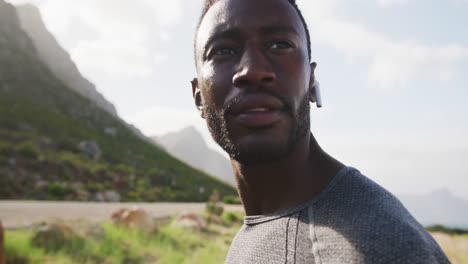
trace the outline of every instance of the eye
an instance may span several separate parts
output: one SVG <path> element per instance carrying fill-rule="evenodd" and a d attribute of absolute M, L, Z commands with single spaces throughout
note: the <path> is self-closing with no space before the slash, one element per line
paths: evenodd
<path fill-rule="evenodd" d="M 235 55 L 237 54 L 237 50 L 234 48 L 228 47 L 222 46 L 224 47 L 218 47 L 213 49 L 211 53 L 209 54 L 209 58 L 218 57 L 225 57 Z"/>
<path fill-rule="evenodd" d="M 291 49 L 295 47 L 293 44 L 287 41 L 275 41 L 270 43 L 269 48 L 273 50 L 282 50 Z"/>

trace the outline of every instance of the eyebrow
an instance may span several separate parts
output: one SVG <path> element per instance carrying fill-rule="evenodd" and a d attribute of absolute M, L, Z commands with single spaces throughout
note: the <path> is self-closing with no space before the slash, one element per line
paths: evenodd
<path fill-rule="evenodd" d="M 235 29 L 227 29 L 229 30 L 225 30 L 217 32 L 208 38 L 205 45 L 204 44 L 204 49 L 206 49 L 214 42 L 220 39 L 237 39 L 241 37 L 241 32 Z"/>
<path fill-rule="evenodd" d="M 206 42 L 205 47 L 208 47 L 210 44 L 219 39 L 235 39 L 240 38 L 242 34 L 239 30 L 235 29 L 228 29 L 216 33 L 209 37 L 207 41 Z M 277 25 L 273 26 L 267 26 L 260 28 L 260 34 L 263 35 L 269 35 L 277 33 L 292 33 L 298 35 L 299 33 L 293 27 L 281 25 Z"/>
<path fill-rule="evenodd" d="M 205 45 L 204 44 L 203 50 L 206 50 L 214 42 L 220 39 L 237 39 L 241 38 L 241 34 L 242 35 L 240 31 L 236 29 L 226 29 L 228 30 L 224 30 L 217 32 L 208 38 Z M 270 35 L 280 33 L 286 33 L 299 35 L 299 33 L 294 28 L 290 26 L 278 25 L 274 25 L 272 26 L 267 26 L 260 28 L 260 34 L 263 35 Z"/>

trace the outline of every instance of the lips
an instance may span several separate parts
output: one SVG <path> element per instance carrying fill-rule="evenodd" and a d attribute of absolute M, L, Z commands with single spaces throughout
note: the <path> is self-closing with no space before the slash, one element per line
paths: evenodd
<path fill-rule="evenodd" d="M 278 99 L 274 97 L 269 95 L 259 94 L 254 94 L 252 95 L 247 95 L 243 97 L 238 101 L 231 106 L 228 111 L 228 114 L 235 115 L 251 112 L 257 112 L 276 111 L 284 109 L 284 104 Z"/>
<path fill-rule="evenodd" d="M 285 107 L 281 100 L 269 95 L 259 94 L 253 95 L 248 95 L 241 98 L 238 102 L 233 104 L 229 109 L 228 114 L 233 117 L 235 121 L 244 126 L 252 128 L 259 127 L 265 127 L 270 126 L 279 121 Z"/>

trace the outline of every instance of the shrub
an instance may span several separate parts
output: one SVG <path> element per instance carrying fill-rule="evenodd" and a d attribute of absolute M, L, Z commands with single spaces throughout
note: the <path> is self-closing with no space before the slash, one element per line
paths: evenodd
<path fill-rule="evenodd" d="M 79 155 L 71 153 L 72 152 L 60 152 L 58 157 L 59 161 L 63 162 L 69 165 L 81 167 L 85 167 L 86 165 L 86 164 Z"/>
<path fill-rule="evenodd" d="M 220 216 L 223 212 L 223 207 L 220 203 L 220 196 L 218 191 L 216 190 L 214 191 L 213 191 L 206 206 L 206 210 L 211 217 L 212 214 Z"/>
<path fill-rule="evenodd" d="M 440 225 L 436 225 L 425 228 L 430 232 L 436 232 L 445 233 L 451 235 L 461 235 L 468 234 L 468 230 L 461 229 L 457 228 L 450 228 Z"/>
<path fill-rule="evenodd" d="M 40 153 L 38 148 L 37 145 L 32 142 L 27 142 L 20 144 L 17 148 L 17 153 L 23 157 L 31 159 L 38 159 Z"/>
<path fill-rule="evenodd" d="M 223 197 L 223 203 L 228 204 L 241 204 L 241 201 L 239 197 L 237 196 L 232 195 L 228 195 Z"/>
<path fill-rule="evenodd" d="M 134 173 L 134 169 L 131 167 L 125 164 L 117 164 L 112 168 L 113 170 L 114 171 L 118 173 L 129 175 Z"/>
<path fill-rule="evenodd" d="M 8 157 L 14 152 L 14 148 L 9 144 L 5 142 L 0 142 L 0 156 Z"/>
<path fill-rule="evenodd" d="M 63 200 L 67 195 L 71 193 L 72 189 L 65 184 L 57 182 L 53 182 L 55 183 L 51 183 L 48 187 L 48 191 L 49 195 L 52 199 Z"/>
<path fill-rule="evenodd" d="M 44 249 L 47 252 L 56 252 L 64 249 L 68 252 L 73 253 L 79 252 L 80 249 L 82 249 L 85 243 L 85 240 L 77 235 L 70 226 L 62 223 L 50 223 L 46 224 L 39 226 L 34 235 L 31 242 L 33 246 Z"/>
<path fill-rule="evenodd" d="M 66 138 L 61 138 L 57 140 L 57 147 L 59 150 L 66 151 L 74 153 L 79 153 L 79 151 L 77 147 L 77 143 L 70 139 Z"/>
<path fill-rule="evenodd" d="M 235 212 L 224 212 L 221 217 L 223 224 L 229 226 L 235 223 L 241 223 L 243 218 L 241 213 Z"/>
<path fill-rule="evenodd" d="M 93 193 L 104 191 L 105 187 L 102 183 L 96 182 L 87 182 L 87 184 L 85 186 L 86 191 Z"/>

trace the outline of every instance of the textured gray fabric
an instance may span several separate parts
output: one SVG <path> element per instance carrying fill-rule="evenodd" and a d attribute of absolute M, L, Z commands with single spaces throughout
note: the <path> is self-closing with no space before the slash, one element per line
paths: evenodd
<path fill-rule="evenodd" d="M 226 264 L 246 264 L 253 263 L 257 264 L 294 263 L 340 264 L 345 263 L 406 263 L 410 264 L 450 263 L 438 245 L 419 223 L 414 219 L 397 198 L 353 168 L 347 166 L 337 174 L 323 192 L 310 202 L 274 214 L 262 216 L 246 216 L 244 224 L 235 237 L 226 260 Z"/>

